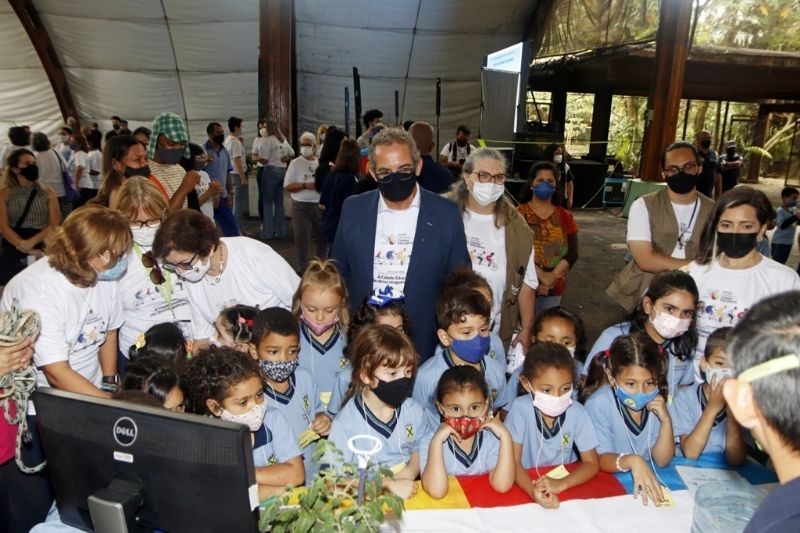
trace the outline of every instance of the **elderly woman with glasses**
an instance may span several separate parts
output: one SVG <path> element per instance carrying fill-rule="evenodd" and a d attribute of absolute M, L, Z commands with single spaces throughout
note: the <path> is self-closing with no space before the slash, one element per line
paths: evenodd
<path fill-rule="evenodd" d="M 492 291 L 492 311 L 491 330 L 495 339 L 498 335 L 505 350 L 517 342 L 521 343 L 525 352 L 530 347 L 537 279 L 532 246 L 533 237 L 525 221 L 516 211 L 505 195 L 505 182 L 507 178 L 507 163 L 503 155 L 495 149 L 482 148 L 472 152 L 465 160 L 462 170 L 463 180 L 455 187 L 456 200 L 463 218 L 467 245 L 473 269 L 487 280 Z M 513 344 L 511 338 L 519 323 L 520 330 Z"/>
<path fill-rule="evenodd" d="M 192 321 L 192 338 L 202 347 L 214 333 L 214 325 L 220 312 L 236 304 L 250 305 L 262 309 L 275 306 L 291 309 L 293 295 L 299 284 L 299 278 L 290 265 L 268 245 L 247 237 L 232 237 L 220 238 L 213 221 L 196 210 L 183 210 L 172 214 L 163 221 L 155 235 L 152 251 L 167 272 L 173 272 L 182 279 L 191 305 Z"/>
<path fill-rule="evenodd" d="M 558 171 L 552 162 L 538 162 L 532 166 L 529 175 L 529 183 L 533 194 L 531 200 L 519 206 L 518 210 L 533 232 L 533 243 L 536 262 L 536 273 L 539 283 L 536 295 L 536 313 L 540 313 L 546 309 L 560 305 L 561 299 L 565 289 L 565 276 L 578 259 L 578 229 L 572 214 L 566 209 L 560 206 L 561 201 L 556 191 Z"/>
<path fill-rule="evenodd" d="M 120 374 L 123 374 L 128 361 L 129 348 L 134 345 L 138 337 L 154 325 L 166 322 L 176 323 L 187 338 L 191 338 L 191 312 L 188 296 L 183 281 L 174 274 L 162 270 L 155 260 L 151 250 L 156 232 L 170 208 L 164 195 L 153 182 L 144 177 L 136 176 L 128 179 L 120 189 L 117 199 L 117 208 L 129 222 L 133 238 L 132 248 L 128 254 L 128 268 L 119 285 L 119 292 L 122 305 L 124 322 L 119 332 L 119 352 L 118 363 Z"/>

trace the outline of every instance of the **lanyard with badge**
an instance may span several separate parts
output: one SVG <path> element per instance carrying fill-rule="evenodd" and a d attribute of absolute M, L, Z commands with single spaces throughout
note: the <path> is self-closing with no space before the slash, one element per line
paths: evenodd
<path fill-rule="evenodd" d="M 406 456 L 402 448 L 402 444 L 398 445 L 398 449 L 402 462 L 387 467 L 396 475 L 406 467 L 411 457 L 406 457 Z M 367 412 L 368 408 L 362 394 L 361 399 L 363 411 L 362 412 L 369 436 L 375 439 L 379 439 L 373 433 L 372 427 L 371 427 L 367 418 Z M 397 424 L 399 424 L 399 416 L 396 408 L 393 416 L 397 418 Z M 388 444 L 391 437 L 391 435 L 385 439 L 387 444 Z"/>

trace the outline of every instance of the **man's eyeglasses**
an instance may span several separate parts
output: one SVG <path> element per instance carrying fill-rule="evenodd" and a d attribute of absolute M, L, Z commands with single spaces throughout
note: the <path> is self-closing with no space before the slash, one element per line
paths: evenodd
<path fill-rule="evenodd" d="M 130 224 L 131 229 L 154 228 L 160 226 L 161 219 L 150 219 L 145 221 L 135 221 Z"/>
<path fill-rule="evenodd" d="M 142 255 L 141 260 L 144 267 L 151 269 L 149 275 L 150 280 L 153 284 L 158 285 L 165 283 L 166 279 L 151 250 Z"/>
<path fill-rule="evenodd" d="M 197 258 L 199 254 L 195 253 L 190 260 L 185 262 L 175 263 L 163 262 L 163 268 L 170 272 L 187 271 L 193 268 L 193 263 Z"/>
<path fill-rule="evenodd" d="M 407 167 L 403 167 L 395 171 L 393 171 L 386 169 L 375 172 L 375 175 L 378 180 L 383 181 L 393 175 L 397 173 L 399 181 L 406 181 L 410 179 L 414 176 L 413 167 L 409 166 Z"/>
<path fill-rule="evenodd" d="M 482 172 L 473 172 L 470 174 L 477 175 L 479 183 L 486 183 L 493 182 L 497 184 L 504 184 L 507 179 L 508 175 L 503 173 L 497 174 L 493 174 L 486 172 L 480 171 Z"/>
<path fill-rule="evenodd" d="M 680 171 L 688 174 L 696 174 L 698 169 L 698 165 L 694 162 L 689 162 L 680 167 L 674 165 L 666 167 L 664 171 L 667 176 L 672 176 L 677 175 Z"/>

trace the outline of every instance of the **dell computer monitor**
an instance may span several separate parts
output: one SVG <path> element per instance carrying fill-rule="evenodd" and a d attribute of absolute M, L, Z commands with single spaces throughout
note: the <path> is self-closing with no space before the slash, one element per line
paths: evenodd
<path fill-rule="evenodd" d="M 64 523 L 84 530 L 111 531 L 218 532 L 257 532 L 258 493 L 253 463 L 251 436 L 246 426 L 204 417 L 173 412 L 163 409 L 80 395 L 43 387 L 33 394 L 43 444 L 60 516 Z M 108 515 L 109 509 L 112 514 L 121 510 L 127 515 L 127 528 L 112 526 L 116 517 Z"/>

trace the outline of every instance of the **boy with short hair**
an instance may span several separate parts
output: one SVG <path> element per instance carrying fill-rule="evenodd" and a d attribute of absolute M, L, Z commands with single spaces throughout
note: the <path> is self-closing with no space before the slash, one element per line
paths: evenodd
<path fill-rule="evenodd" d="M 775 223 L 776 228 L 772 237 L 771 258 L 782 264 L 785 264 L 791 252 L 796 232 L 796 223 L 798 222 L 797 209 L 798 196 L 800 198 L 800 190 L 793 187 L 785 187 L 781 192 L 781 205 L 777 210 L 776 222 Z"/>
<path fill-rule="evenodd" d="M 800 308 L 796 304 L 800 296 L 800 291 L 792 291 L 767 298 L 755 305 L 736 326 L 729 348 L 736 376 L 725 383 L 723 393 L 729 409 L 741 425 L 750 430 L 757 443 L 770 455 L 781 486 L 773 490 L 760 505 L 745 529 L 745 533 L 800 531 L 800 325 Z"/>
<path fill-rule="evenodd" d="M 433 356 L 419 368 L 415 382 L 412 398 L 425 408 L 434 427 L 440 424 L 440 416 L 435 406 L 435 395 L 440 377 L 449 368 L 464 365 L 470 365 L 483 372 L 490 389 L 492 410 L 496 411 L 506 405 L 500 403 L 506 396 L 505 363 L 485 356 L 490 352 L 489 322 L 491 314 L 491 304 L 481 292 L 460 287 L 453 287 L 443 291 L 437 305 L 438 336 L 440 343 Z"/>
<path fill-rule="evenodd" d="M 679 449 L 686 458 L 696 459 L 703 453 L 724 453 L 728 464 L 739 465 L 744 461 L 747 451 L 741 432 L 741 428 L 734 418 L 729 416 L 723 393 L 724 384 L 732 376 L 731 361 L 727 349 L 732 328 L 726 327 L 714 331 L 708 338 L 705 348 L 704 356 L 700 359 L 700 369 L 705 381 L 679 390 L 669 408 L 673 423 L 674 435 L 680 439 Z"/>
<path fill-rule="evenodd" d="M 324 411 L 313 377 L 308 370 L 298 367 L 300 344 L 300 331 L 298 319 L 288 310 L 278 307 L 272 307 L 260 311 L 254 318 L 252 342 L 249 346 L 250 354 L 259 364 L 265 396 L 269 404 L 280 412 L 288 422 L 303 453 L 307 484 L 319 469 L 312 462 L 313 443 L 322 436 L 327 436 L 330 431 L 331 421 Z"/>

